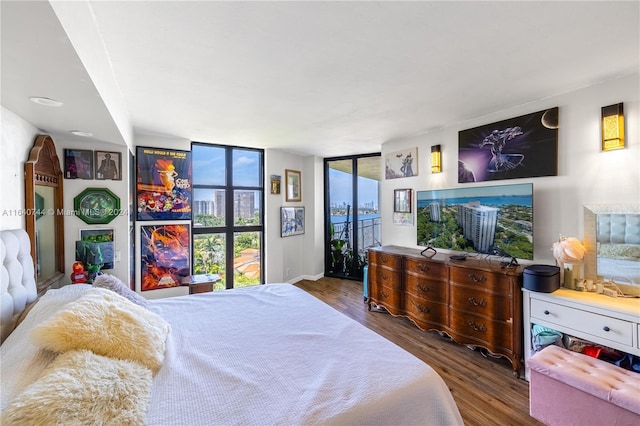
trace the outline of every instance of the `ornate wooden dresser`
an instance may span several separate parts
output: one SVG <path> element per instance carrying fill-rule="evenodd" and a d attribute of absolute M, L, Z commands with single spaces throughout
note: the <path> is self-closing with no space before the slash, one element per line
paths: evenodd
<path fill-rule="evenodd" d="M 522 267 L 505 267 L 501 263 L 483 258 L 469 256 L 464 260 L 451 260 L 448 254 L 426 252 L 422 255 L 420 250 L 394 246 L 385 246 L 370 249 L 368 253 L 368 305 L 371 310 L 371 303 L 382 307 L 395 316 L 409 317 L 421 330 L 434 330 L 445 333 L 458 343 L 486 349 L 490 354 L 503 356 L 510 360 L 515 374 L 518 375 L 523 352 L 522 327 Z"/>

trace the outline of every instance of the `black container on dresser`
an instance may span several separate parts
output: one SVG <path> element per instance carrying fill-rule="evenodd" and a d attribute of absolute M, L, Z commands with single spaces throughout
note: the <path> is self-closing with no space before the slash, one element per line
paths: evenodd
<path fill-rule="evenodd" d="M 523 346 L 522 335 L 522 267 L 504 267 L 498 262 L 468 257 L 464 260 L 451 260 L 447 254 L 428 252 L 421 254 L 420 250 L 394 246 L 384 246 L 368 250 L 368 302 L 370 310 L 372 303 L 383 307 L 394 316 L 403 316 L 412 320 L 420 329 L 444 332 L 453 338 L 457 343 L 484 348 L 492 354 L 503 356 L 510 360 L 515 374 L 519 374 Z"/>

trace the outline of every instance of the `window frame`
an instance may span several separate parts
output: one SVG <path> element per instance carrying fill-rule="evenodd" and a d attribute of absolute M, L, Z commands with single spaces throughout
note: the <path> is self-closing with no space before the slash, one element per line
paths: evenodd
<path fill-rule="evenodd" d="M 234 264 L 235 254 L 234 256 L 235 234 L 240 233 L 259 232 L 260 238 L 260 285 L 265 284 L 265 258 L 264 254 L 265 240 L 265 211 L 264 172 L 264 150 L 257 148 L 215 144 L 192 141 L 191 148 L 197 145 L 225 150 L 225 185 L 203 184 L 198 184 L 195 179 L 195 167 L 192 185 L 193 194 L 198 189 L 225 190 L 225 226 L 195 226 L 195 211 L 192 215 L 192 236 L 191 240 L 192 266 L 192 272 L 195 264 L 194 236 L 204 234 L 225 234 L 225 289 L 234 288 L 234 279 L 235 275 Z M 234 186 L 233 181 L 233 154 L 238 151 L 252 151 L 260 154 L 258 186 Z M 260 214 L 259 219 L 259 225 L 236 225 L 234 218 L 234 193 L 239 190 L 246 191 L 256 191 L 259 195 Z"/>

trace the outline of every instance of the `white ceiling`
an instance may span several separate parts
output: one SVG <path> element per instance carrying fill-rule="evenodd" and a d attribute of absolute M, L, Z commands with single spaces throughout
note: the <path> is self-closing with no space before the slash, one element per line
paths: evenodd
<path fill-rule="evenodd" d="M 155 134 L 198 141 L 275 149 L 323 157 L 380 151 L 383 142 L 421 133 L 638 71 L 640 67 L 640 2 L 569 2 L 476 2 L 436 1 L 410 2 L 309 2 L 127 1 L 15 2 L 1 1 L 2 34 L 2 105 L 49 133 L 58 134 L 77 129 L 92 132 L 97 140 L 130 145 L 133 133 Z M 64 107 L 54 109 L 32 104 L 26 99 L 34 94 L 64 101 Z"/>

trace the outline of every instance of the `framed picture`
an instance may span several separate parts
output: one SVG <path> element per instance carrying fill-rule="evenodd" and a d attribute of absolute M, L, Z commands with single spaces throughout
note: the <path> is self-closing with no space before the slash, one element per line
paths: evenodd
<path fill-rule="evenodd" d="M 115 241 L 114 236 L 115 230 L 112 228 L 98 228 L 94 229 L 80 229 L 79 233 L 80 235 L 80 240 L 84 241 L 99 242 L 111 242 Z"/>
<path fill-rule="evenodd" d="M 296 235 L 304 234 L 305 228 L 305 212 L 304 207 L 281 207 L 281 237 L 286 237 Z"/>
<path fill-rule="evenodd" d="M 558 154 L 559 107 L 548 109 L 459 132 L 458 173 L 458 183 L 464 183 L 557 175 Z"/>
<path fill-rule="evenodd" d="M 91 150 L 69 149 L 64 149 L 64 166 L 65 164 L 64 177 L 67 179 L 93 179 L 93 153 Z"/>
<path fill-rule="evenodd" d="M 270 176 L 271 182 L 271 194 L 280 194 L 281 192 L 281 176 L 279 175 L 272 175 Z"/>
<path fill-rule="evenodd" d="M 385 175 L 386 179 L 392 179 L 418 176 L 418 161 L 417 147 L 416 147 L 390 153 L 385 155 Z"/>
<path fill-rule="evenodd" d="M 121 153 L 117 152 L 99 151 L 95 151 L 95 163 L 96 167 L 95 174 L 95 179 L 100 180 L 122 180 L 122 176 L 121 167 L 122 163 L 121 158 Z"/>
<path fill-rule="evenodd" d="M 108 224 L 116 217 L 121 214 L 120 203 L 120 198 L 116 196 L 113 192 L 106 188 L 87 188 L 74 198 L 74 208 L 76 216 L 88 224 Z"/>
<path fill-rule="evenodd" d="M 413 217 L 413 213 L 394 213 L 393 216 L 393 224 L 395 225 L 412 226 L 414 222 Z"/>
<path fill-rule="evenodd" d="M 182 279 L 190 275 L 190 224 L 162 224 L 160 225 L 144 225 L 140 227 L 140 252 L 141 290 L 145 291 L 179 286 Z"/>
<path fill-rule="evenodd" d="M 102 258 L 103 265 L 101 269 L 114 269 L 114 248 L 115 243 L 114 236 L 115 230 L 112 228 L 108 229 L 79 229 L 80 240 L 76 242 L 76 261 L 87 261 L 87 253 L 99 253 Z"/>
<path fill-rule="evenodd" d="M 190 220 L 192 216 L 192 172 L 191 151 L 185 151 L 159 148 L 137 147 L 136 158 L 136 200 L 137 220 L 143 221 L 158 220 Z"/>
<path fill-rule="evenodd" d="M 394 213 L 411 213 L 412 209 L 412 189 L 395 189 L 394 192 Z"/>
<path fill-rule="evenodd" d="M 301 172 L 299 171 L 286 169 L 285 172 L 286 199 L 286 201 L 301 201 Z"/>

